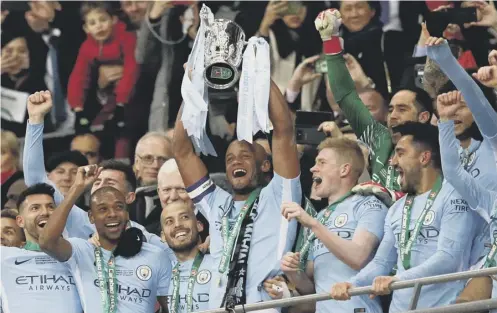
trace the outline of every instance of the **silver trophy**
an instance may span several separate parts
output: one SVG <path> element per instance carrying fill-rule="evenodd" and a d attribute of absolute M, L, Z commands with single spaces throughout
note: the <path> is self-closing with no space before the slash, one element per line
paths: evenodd
<path fill-rule="evenodd" d="M 240 26 L 231 20 L 223 19 L 209 19 L 206 12 L 203 7 L 199 15 L 205 21 L 205 40 L 204 63 L 205 67 L 204 72 L 204 78 L 207 85 L 214 89 L 227 89 L 233 86 L 238 80 L 240 76 L 240 72 L 239 68 L 242 61 L 243 51 L 245 43 L 245 34 Z"/>

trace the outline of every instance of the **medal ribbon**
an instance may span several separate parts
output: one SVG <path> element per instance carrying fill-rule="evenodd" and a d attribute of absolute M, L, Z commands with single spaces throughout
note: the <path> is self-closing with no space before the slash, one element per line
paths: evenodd
<path fill-rule="evenodd" d="M 244 219 L 248 212 L 249 212 L 260 193 L 261 189 L 258 188 L 252 191 L 241 210 L 233 227 L 230 233 L 229 229 L 228 214 L 230 210 L 226 211 L 222 219 L 222 226 L 223 248 L 223 252 L 219 267 L 219 272 L 223 274 L 227 271 L 232 257 L 236 239 L 239 233 Z"/>
<path fill-rule="evenodd" d="M 491 249 L 488 254 L 485 262 L 483 266 L 483 268 L 485 268 L 496 267 L 497 265 L 495 259 L 495 257 L 497 253 L 497 238 L 496 236 L 492 245 Z"/>
<path fill-rule="evenodd" d="M 412 247 L 418 235 L 419 234 L 427 213 L 432 206 L 442 187 L 443 178 L 439 175 L 428 197 L 424 208 L 416 222 L 414 230 L 409 237 L 409 227 L 411 214 L 411 210 L 413 205 L 415 196 L 409 194 L 405 200 L 405 204 L 403 208 L 400 241 L 400 254 L 403 266 L 406 271 L 411 267 L 411 253 Z"/>
<path fill-rule="evenodd" d="M 195 284 L 199 268 L 202 262 L 204 255 L 199 251 L 195 257 L 191 269 L 190 276 L 188 280 L 187 293 L 186 298 L 187 308 L 186 312 L 191 313 L 193 304 L 193 291 Z M 180 274 L 179 267 L 180 263 L 178 262 L 175 266 L 172 272 L 173 276 L 173 293 L 172 298 L 171 313 L 179 313 L 179 307 L 180 297 L 179 293 L 180 285 Z"/>
<path fill-rule="evenodd" d="M 387 172 L 386 183 L 385 182 L 386 186 L 385 187 L 390 190 L 397 190 L 400 188 L 395 188 L 394 183 L 395 182 L 396 183 L 397 182 L 396 177 L 397 179 L 397 176 L 394 170 L 394 166 L 391 164 L 393 157 L 395 153 L 393 150 L 392 152 L 389 159 L 388 160 Z"/>
<path fill-rule="evenodd" d="M 102 252 L 99 247 L 95 247 L 94 252 L 96 264 L 97 276 L 99 283 L 102 304 L 104 313 L 115 313 L 117 310 L 117 288 L 115 266 L 115 259 L 112 253 L 106 267 L 104 260 L 103 262 Z"/>
<path fill-rule="evenodd" d="M 353 194 L 350 190 L 349 192 L 328 206 L 325 210 L 324 214 L 318 219 L 319 223 L 324 225 L 335 210 L 338 205 Z M 312 243 L 316 238 L 316 236 L 312 231 L 300 250 L 300 267 L 301 269 L 305 268 L 305 264 L 308 256 L 310 247 Z"/>
<path fill-rule="evenodd" d="M 26 250 L 33 251 L 41 251 L 39 244 L 30 241 L 26 241 L 26 242 L 23 248 Z"/>

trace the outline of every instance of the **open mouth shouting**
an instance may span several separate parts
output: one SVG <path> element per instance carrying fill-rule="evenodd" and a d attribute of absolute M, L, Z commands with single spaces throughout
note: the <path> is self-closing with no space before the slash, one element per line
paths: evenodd
<path fill-rule="evenodd" d="M 313 176 L 312 180 L 313 182 L 313 184 L 314 182 L 316 186 L 322 183 L 322 178 L 318 176 Z"/>
<path fill-rule="evenodd" d="M 109 223 L 106 223 L 105 226 L 110 232 L 117 232 L 121 230 L 121 223 L 119 222 L 113 222 Z"/>
<path fill-rule="evenodd" d="M 248 172 L 244 169 L 242 168 L 238 168 L 234 170 L 233 170 L 232 174 L 234 178 L 239 178 L 244 177 L 247 173 Z"/>
<path fill-rule="evenodd" d="M 46 226 L 48 219 L 49 218 L 43 218 L 41 219 L 37 222 L 37 226 L 41 228 L 44 228 Z"/>

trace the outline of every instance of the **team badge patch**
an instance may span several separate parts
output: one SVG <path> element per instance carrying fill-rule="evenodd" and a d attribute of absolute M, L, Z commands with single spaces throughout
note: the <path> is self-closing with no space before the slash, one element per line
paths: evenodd
<path fill-rule="evenodd" d="M 151 278 L 152 274 L 152 271 L 150 267 L 146 265 L 142 265 L 138 267 L 136 271 L 136 275 L 139 279 L 143 281 L 147 281 Z"/>
<path fill-rule="evenodd" d="M 428 226 L 431 225 L 435 218 L 435 212 L 431 210 L 429 210 L 426 215 L 424 220 L 423 223 L 424 226 Z"/>
<path fill-rule="evenodd" d="M 197 283 L 201 285 L 203 285 L 209 282 L 211 278 L 211 272 L 205 269 L 199 272 L 197 276 Z"/>
<path fill-rule="evenodd" d="M 347 223 L 348 219 L 348 215 L 346 213 L 342 213 L 336 218 L 334 222 L 334 226 L 338 228 L 342 227 Z"/>

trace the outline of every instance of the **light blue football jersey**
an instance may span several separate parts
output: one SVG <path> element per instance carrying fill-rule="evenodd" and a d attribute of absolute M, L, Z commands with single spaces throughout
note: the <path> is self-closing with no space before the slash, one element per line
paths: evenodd
<path fill-rule="evenodd" d="M 27 124 L 23 158 L 23 165 L 26 184 L 29 186 L 39 183 L 46 183 L 52 185 L 55 189 L 54 199 L 56 206 L 63 202 L 64 197 L 52 182 L 48 178 L 45 170 L 43 148 L 43 134 L 44 124 L 31 124 L 28 122 Z M 63 234 L 64 238 L 74 238 L 89 239 L 96 231 L 94 225 L 90 223 L 88 213 L 74 204 L 69 214 Z M 142 231 L 147 242 L 158 247 L 166 250 L 171 260 L 175 259 L 174 252 L 168 248 L 167 243 L 162 242 L 160 238 L 154 234 L 149 233 L 143 226 L 135 222 L 131 221 L 131 226 L 139 228 Z"/>
<path fill-rule="evenodd" d="M 373 196 L 369 196 L 353 195 L 338 205 L 325 224 L 328 229 L 343 239 L 352 240 L 355 231 L 359 229 L 368 231 L 376 236 L 379 243 L 383 236 L 385 217 L 387 213 L 388 209 L 380 200 Z M 317 237 L 313 244 L 308 258 L 314 262 L 314 280 L 316 293 L 321 293 L 328 292 L 332 286 L 336 283 L 349 280 L 359 272 L 351 268 L 332 254 Z M 354 297 L 347 301 L 337 301 L 333 300 L 316 302 L 316 313 L 353 312 L 355 310 L 365 310 L 360 312 L 382 313 L 381 305 L 378 298 L 372 300 L 366 295 Z M 322 210 L 317 217 L 318 219 L 322 217 L 326 210 Z"/>
<path fill-rule="evenodd" d="M 289 222 L 281 215 L 281 206 L 282 200 L 300 203 L 301 199 L 301 193 L 300 176 L 293 179 L 285 179 L 274 172 L 274 177 L 268 185 L 261 190 L 258 207 L 254 213 L 254 223 L 249 253 L 248 262 L 246 288 L 246 303 L 254 303 L 271 299 L 262 286 L 265 279 L 276 275 L 280 272 L 280 261 L 283 254 L 290 251 L 295 240 L 297 224 L 296 219 Z M 228 212 L 232 198 L 230 194 L 220 188 L 215 186 L 209 178 L 205 177 L 195 184 L 186 188 L 190 196 L 203 215 L 207 217 L 210 225 L 209 233 L 211 238 L 210 251 L 214 260 L 213 283 L 211 287 L 209 308 L 220 308 L 225 293 L 227 280 L 223 278 L 218 285 L 221 275 L 218 270 L 223 248 L 223 241 L 221 233 L 222 218 L 226 211 L 229 219 L 230 229 L 234 224 L 245 201 L 234 201 L 234 208 Z"/>
<path fill-rule="evenodd" d="M 466 170 L 480 184 L 485 188 L 497 191 L 497 179 L 494 177 L 497 173 L 497 168 L 492 147 L 490 141 L 485 139 L 482 142 L 472 139 L 471 143 L 467 150 L 463 150 L 459 145 L 458 148 L 460 155 L 461 161 L 463 160 L 463 156 L 467 156 L 469 159 Z"/>
<path fill-rule="evenodd" d="M 406 196 L 397 201 L 389 210 L 385 221 L 384 236 L 382 241 L 373 260 L 350 281 L 355 285 L 360 286 L 371 285 L 375 277 L 388 275 L 397 263 L 397 277 L 401 280 L 406 280 L 461 271 L 469 268 L 469 256 L 467 252 L 471 249 L 473 240 L 483 226 L 480 217 L 470 209 L 467 203 L 454 189 L 451 185 L 444 181 L 441 189 L 431 208 L 426 215 L 419 233 L 411 249 L 411 269 L 405 270 L 400 257 L 399 246 L 403 209 L 406 200 Z M 419 309 L 436 307 L 450 304 L 455 302 L 457 296 L 464 287 L 464 281 L 455 281 L 446 283 L 424 286 L 421 290 L 418 306 Z M 394 291 L 390 309 L 390 313 L 408 311 L 409 302 L 413 292 L 412 288 Z M 425 206 L 429 191 L 414 198 L 409 226 L 410 233 L 414 228 L 416 222 Z"/>
<path fill-rule="evenodd" d="M 117 282 L 117 313 L 148 313 L 153 312 L 157 296 L 167 296 L 171 275 L 171 262 L 164 250 L 147 243 L 143 243 L 141 251 L 135 257 L 127 258 L 119 256 L 115 258 Z M 73 251 L 71 257 L 64 263 L 73 275 L 80 297 L 84 312 L 104 313 L 101 300 L 99 283 L 95 263 L 94 247 L 88 241 L 71 237 L 70 241 Z M 110 259 L 111 252 L 102 249 L 102 257 L 105 263 Z"/>
<path fill-rule="evenodd" d="M 489 236 L 486 245 L 488 247 L 493 244 L 497 235 L 497 192 L 489 189 L 480 184 L 477 178 L 474 178 L 465 171 L 459 163 L 453 149 L 459 144 L 454 134 L 454 121 L 448 121 L 439 123 L 439 137 L 441 145 L 442 167 L 446 177 L 464 198 L 468 203 L 470 207 L 474 210 L 488 223 L 489 227 L 484 228 Z M 497 284 L 494 279 L 492 296 L 497 297 Z M 485 254 L 489 253 L 489 249 L 485 249 Z M 497 313 L 497 310 L 492 311 Z"/>
<path fill-rule="evenodd" d="M 214 260 L 209 254 L 205 254 L 198 271 L 195 284 L 193 289 L 192 310 L 191 312 L 203 311 L 209 309 L 209 297 L 212 278 L 212 272 L 218 268 L 214 264 Z M 179 293 L 180 299 L 179 304 L 178 313 L 187 313 L 187 302 L 186 300 L 188 287 L 188 283 L 194 259 L 192 259 L 179 264 L 180 286 Z M 168 294 L 168 306 L 169 312 L 172 312 L 171 308 L 173 291 L 173 281 L 170 282 Z"/>
<path fill-rule="evenodd" d="M 26 312 L 33 313 L 44 313 L 48 312 L 57 313 L 82 313 L 82 309 L 76 286 L 75 279 L 65 265 L 60 263 L 45 253 L 37 251 L 32 251 L 18 248 L 1 246 L 1 287 L 2 311 L 6 313 L 22 313 Z"/>

